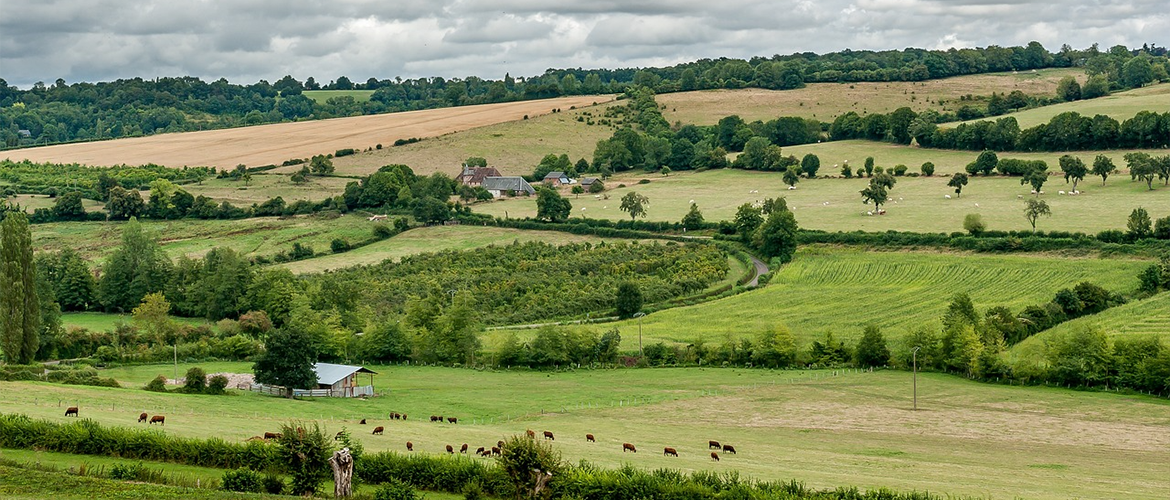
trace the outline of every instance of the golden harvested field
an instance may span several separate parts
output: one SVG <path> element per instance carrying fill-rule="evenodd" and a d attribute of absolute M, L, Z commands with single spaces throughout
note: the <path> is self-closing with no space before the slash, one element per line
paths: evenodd
<path fill-rule="evenodd" d="M 41 162 L 76 163 L 91 165 L 141 164 L 152 163 L 173 167 L 190 166 L 210 166 L 230 168 L 238 164 L 253 166 L 280 163 L 285 160 L 333 152 L 342 148 L 367 149 L 380 143 L 387 147 L 399 139 L 433 137 L 483 126 L 520 120 L 524 117 L 548 114 L 555 108 L 582 107 L 611 100 L 612 96 L 575 96 L 553 99 L 515 102 L 279 124 L 196 132 L 167 134 L 117 140 L 59 145 L 10 151 L 4 155 L 13 160 L 25 159 Z"/>
<path fill-rule="evenodd" d="M 905 105 L 919 112 L 929 108 L 953 111 L 967 103 L 959 98 L 966 95 L 987 96 L 993 92 L 1008 93 L 1017 89 L 1029 95 L 1053 95 L 1059 81 L 1066 76 L 1074 76 L 1083 83 L 1085 76 L 1082 69 L 1049 69 L 1035 72 L 983 74 L 917 82 L 812 83 L 801 89 L 782 91 L 756 89 L 699 91 L 658 95 L 655 99 L 665 107 L 663 114 L 669 123 L 709 125 L 728 115 L 737 114 L 746 121 L 769 120 L 781 116 L 798 116 L 831 122 L 836 116 L 851 111 L 861 114 L 874 113 L 887 113 Z"/>

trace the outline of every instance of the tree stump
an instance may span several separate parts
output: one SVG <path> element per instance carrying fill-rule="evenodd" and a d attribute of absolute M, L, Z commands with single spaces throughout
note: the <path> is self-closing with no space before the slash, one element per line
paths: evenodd
<path fill-rule="evenodd" d="M 329 462 L 333 470 L 335 485 L 335 497 L 350 497 L 352 493 L 353 459 L 348 448 L 344 448 L 334 452 Z"/>

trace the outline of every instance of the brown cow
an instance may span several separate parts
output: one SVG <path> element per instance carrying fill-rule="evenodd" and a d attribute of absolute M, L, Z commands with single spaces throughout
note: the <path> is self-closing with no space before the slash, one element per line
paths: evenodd
<path fill-rule="evenodd" d="M 595 442 L 595 438 L 593 434 L 586 434 L 586 438 L 587 442 Z"/>
<path fill-rule="evenodd" d="M 446 419 L 449 423 L 456 424 L 458 420 L 456 417 L 450 417 Z"/>
<path fill-rule="evenodd" d="M 431 415 L 430 417 L 430 421 L 433 422 L 440 421 L 442 417 L 434 415 Z"/>
<path fill-rule="evenodd" d="M 726 453 L 736 454 L 736 450 L 734 446 L 726 444 L 725 443 L 722 447 L 722 451 Z"/>
<path fill-rule="evenodd" d="M 669 447 L 664 447 L 664 456 L 671 456 L 678 457 L 678 454 L 675 448 Z"/>
<path fill-rule="evenodd" d="M 384 430 L 384 426 L 378 426 L 373 429 L 372 434 L 373 435 L 382 435 Z"/>
<path fill-rule="evenodd" d="M 530 438 L 534 439 L 535 437 L 535 433 L 533 430 L 529 429 L 527 430 L 526 431 L 526 435 Z"/>
<path fill-rule="evenodd" d="M 503 448 L 504 446 L 504 441 L 501 440 L 497 442 L 497 446 L 500 448 Z"/>
<path fill-rule="evenodd" d="M 400 419 L 400 415 L 396 412 L 390 412 L 388 416 L 389 416 L 389 419 L 394 420 Z"/>
<path fill-rule="evenodd" d="M 467 453 L 468 449 L 468 444 L 464 443 L 461 447 L 460 449 L 460 453 Z"/>
<path fill-rule="evenodd" d="M 413 451 L 413 443 L 409 441 L 406 442 L 406 447 L 408 451 Z"/>
<path fill-rule="evenodd" d="M 268 440 L 269 439 L 278 439 L 282 437 L 281 433 L 265 432 L 264 435 L 264 439 Z"/>
<path fill-rule="evenodd" d="M 362 425 L 366 425 L 366 418 L 365 420 L 364 418 L 360 420 L 359 424 Z"/>
<path fill-rule="evenodd" d="M 713 451 L 710 454 L 712 460 L 717 462 L 721 460 L 717 452 Z"/>
<path fill-rule="evenodd" d="M 623 443 L 623 453 L 627 451 L 630 451 L 636 453 L 636 449 L 634 445 L 630 443 Z"/>
<path fill-rule="evenodd" d="M 407 414 L 403 414 L 402 413 L 401 418 L 403 421 L 407 420 Z"/>
<path fill-rule="evenodd" d="M 715 449 L 717 450 L 721 448 L 721 444 L 717 441 L 711 440 L 709 440 L 709 449 Z"/>
<path fill-rule="evenodd" d="M 554 440 L 556 439 L 551 431 L 543 431 L 543 435 L 545 439 Z"/>
<path fill-rule="evenodd" d="M 491 450 L 491 454 L 494 455 L 498 456 L 502 453 L 499 447 L 492 447 Z"/>
<path fill-rule="evenodd" d="M 155 415 L 150 418 L 149 423 L 149 424 L 153 424 L 158 423 L 161 425 L 165 425 L 165 416 L 161 415 Z"/>
<path fill-rule="evenodd" d="M 449 445 L 449 444 L 445 446 L 445 448 L 447 452 L 452 454 L 454 453 L 452 445 Z"/>
<path fill-rule="evenodd" d="M 146 422 L 149 418 L 148 413 L 144 412 L 140 414 L 138 419 L 138 423 Z"/>
<path fill-rule="evenodd" d="M 476 449 L 476 454 L 482 456 L 484 455 L 485 449 L 484 447 L 480 447 Z"/>
<path fill-rule="evenodd" d="M 79 411 L 78 407 L 68 407 L 65 413 L 66 418 L 67 417 L 71 415 L 75 417 L 79 417 Z"/>

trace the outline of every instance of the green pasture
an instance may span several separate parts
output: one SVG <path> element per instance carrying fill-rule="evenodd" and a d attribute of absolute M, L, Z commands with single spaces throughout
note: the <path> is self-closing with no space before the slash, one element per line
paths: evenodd
<path fill-rule="evenodd" d="M 595 121 L 611 103 L 609 96 L 597 96 L 599 105 L 537 116 L 527 120 L 513 121 L 448 134 L 401 146 L 387 146 L 382 149 L 333 159 L 338 175 L 369 175 L 382 166 L 390 164 L 405 164 L 410 166 L 416 174 L 426 175 L 439 171 L 455 178 L 460 172 L 462 163 L 469 157 L 476 156 L 485 158 L 490 166 L 497 168 L 504 175 L 530 175 L 542 158 L 549 154 L 567 154 L 573 163 L 582 157 L 592 162 L 597 141 L 609 138 L 615 130 L 614 126 L 592 125 L 577 121 L 578 116 L 585 120 L 585 113 L 591 113 Z M 274 172 L 291 173 L 300 167 L 284 167 Z"/>
<path fill-rule="evenodd" d="M 318 103 L 325 103 L 328 99 L 336 97 L 351 97 L 360 102 L 368 101 L 370 97 L 374 92 L 373 90 L 306 90 L 302 92 L 304 96 L 309 98 Z"/>
<path fill-rule="evenodd" d="M 1161 113 L 1170 111 L 1170 84 L 1158 84 L 1093 99 L 1068 102 L 1026 110 L 1005 115 L 1015 117 L 1021 128 L 1026 128 L 1047 122 L 1053 117 L 1061 113 L 1074 111 L 1089 117 L 1099 114 L 1109 116 L 1121 122 L 1132 117 L 1141 111 L 1146 110 Z"/>
<path fill-rule="evenodd" d="M 163 249 L 174 258 L 183 255 L 197 257 L 216 247 L 231 248 L 245 256 L 272 256 L 281 251 L 289 252 L 296 241 L 309 246 L 319 253 L 330 253 L 330 242 L 336 238 L 345 238 L 354 243 L 367 239 L 372 235 L 372 224 L 362 215 L 351 214 L 332 219 L 310 215 L 285 218 L 265 217 L 234 220 L 205 220 L 185 219 L 169 221 L 142 220 L 143 228 L 157 237 Z M 72 248 L 87 259 L 102 260 L 120 245 L 123 222 L 68 222 L 32 225 L 33 249 L 39 251 Z"/>
<path fill-rule="evenodd" d="M 622 332 L 622 350 L 636 350 L 640 328 L 644 345 L 659 342 L 686 345 L 701 340 L 709 347 L 783 325 L 791 330 L 802 350 L 827 331 L 848 342 L 856 341 L 866 324 L 872 323 L 882 328 L 887 340 L 896 341 L 910 328 L 938 322 L 954 294 L 967 293 L 979 309 L 1003 305 L 1017 311 L 1026 306 L 1049 302 L 1059 289 L 1087 280 L 1113 291 L 1128 292 L 1138 287 L 1137 275 L 1149 262 L 1136 260 L 1055 257 L 1047 255 L 995 255 L 907 251 L 895 252 L 867 252 L 858 250 L 803 247 L 792 261 L 777 272 L 766 287 L 723 299 L 649 314 L 641 319 L 576 328 L 593 328 L 599 331 L 616 326 Z M 491 332 L 485 344 L 495 347 L 510 332 L 499 329 Z M 536 334 L 529 330 L 518 330 L 522 339 Z"/>
<path fill-rule="evenodd" d="M 356 180 L 351 178 L 326 176 L 309 176 L 307 182 L 301 185 L 291 182 L 291 173 L 301 170 L 302 164 L 286 168 L 292 169 L 288 176 L 272 173 L 255 173 L 247 183 L 241 180 L 221 179 L 209 179 L 199 184 L 187 184 L 182 187 L 194 196 L 204 195 L 218 202 L 226 201 L 240 207 L 263 203 L 280 195 L 288 205 L 298 200 L 318 202 L 326 198 L 342 194 L 347 183 Z"/>
<path fill-rule="evenodd" d="M 105 331 L 112 330 L 120 322 L 131 323 L 133 319 L 131 314 L 118 314 L 91 312 L 71 312 L 62 314 L 61 319 L 62 326 L 67 329 L 71 327 L 81 328 L 92 331 Z M 205 325 L 214 328 L 214 324 L 202 318 L 188 318 L 172 316 L 173 321 L 194 326 Z"/>
<path fill-rule="evenodd" d="M 1170 404 L 1158 399 L 1046 388 L 988 385 L 940 374 L 918 374 L 918 412 L 912 411 L 909 372 L 807 371 L 675 368 L 628 370 L 579 370 L 568 372 L 502 372 L 430 367 L 374 366 L 376 388 L 389 394 L 366 400 L 293 400 L 255 395 L 211 396 L 151 393 L 137 390 L 63 386 L 28 382 L 0 382 L 0 403 L 7 410 L 63 422 L 63 405 L 79 405 L 83 416 L 107 425 L 134 426 L 138 411 L 167 414 L 167 426 L 156 431 L 183 436 L 240 439 L 274 429 L 291 419 L 316 419 L 331 433 L 344 427 L 356 432 L 368 451 L 404 450 L 404 442 L 413 441 L 417 453 L 441 454 L 444 445 L 468 443 L 472 449 L 529 429 L 555 432 L 554 446 L 571 462 L 583 459 L 607 468 L 628 464 L 647 469 L 734 470 L 753 478 L 803 481 L 812 487 L 858 486 L 1008 498 L 1158 498 L 1170 485 L 1164 470 L 1170 466 Z M 170 365 L 104 371 L 103 375 L 141 382 L 151 372 L 170 372 Z M 705 445 L 711 439 L 735 445 L 739 452 L 712 463 Z M 204 365 L 208 370 L 249 371 L 248 363 Z M 457 425 L 428 422 L 431 414 L 459 417 Z M 408 421 L 385 420 L 390 410 L 409 414 Z M 679 459 L 660 455 L 663 445 L 679 449 Z M 622 442 L 635 443 L 639 454 L 621 453 Z M 367 430 L 376 425 L 385 426 L 385 436 L 371 436 Z M 584 433 L 594 433 L 598 443 L 585 443 Z M 370 419 L 367 427 L 355 423 L 358 418 Z"/>
<path fill-rule="evenodd" d="M 396 261 L 408 255 L 449 250 L 467 250 L 492 245 L 505 245 L 518 242 L 540 241 L 553 244 L 611 241 L 617 240 L 559 232 L 522 230 L 487 226 L 454 225 L 450 226 L 432 226 L 413 229 L 386 240 L 379 241 L 341 254 L 327 254 L 309 259 L 277 265 L 299 274 L 324 271 L 358 265 L 376 264 L 388 259 Z"/>
<path fill-rule="evenodd" d="M 615 220 L 627 219 L 629 215 L 619 210 L 620 198 L 633 190 L 648 197 L 647 220 L 676 222 L 687 213 L 693 199 L 708 221 L 732 220 L 741 204 L 761 202 L 767 198 L 784 197 L 802 228 L 832 231 L 865 231 L 962 232 L 965 215 L 979 213 L 989 230 L 1031 230 L 1023 214 L 1024 198 L 1030 197 L 1031 186 L 1021 186 L 1018 177 L 972 177 L 959 198 L 947 184 L 946 176 L 899 177 L 881 216 L 866 215 L 874 206 L 863 204 L 859 192 L 867 186 L 869 179 L 821 178 L 801 181 L 795 190 L 788 190 L 779 173 L 725 169 L 711 171 L 672 173 L 666 177 L 656 174 L 622 174 L 607 181 L 608 190 L 599 197 L 593 195 L 571 198 L 573 216 Z M 1150 192 L 1143 183 L 1131 181 L 1127 175 L 1112 176 L 1104 187 L 1099 178 L 1082 181 L 1078 188 L 1082 193 L 1078 196 L 1058 195 L 1060 190 L 1072 190 L 1061 177 L 1050 177 L 1041 197 L 1049 204 L 1053 215 L 1039 219 L 1036 229 L 1095 233 L 1108 229 L 1125 229 L 1128 216 L 1132 209 L 1142 206 L 1155 218 L 1170 216 L 1170 188 L 1159 185 Z M 516 198 L 471 206 L 474 211 L 500 217 L 534 217 L 536 212 L 535 198 Z M 648 179 L 650 184 L 638 184 L 640 179 Z"/>
<path fill-rule="evenodd" d="M 38 208 L 53 209 L 57 198 L 51 198 L 47 195 L 19 194 L 5 199 L 8 203 L 17 204 L 31 214 Z M 104 211 L 104 203 L 96 200 L 82 199 L 83 208 L 88 212 Z"/>

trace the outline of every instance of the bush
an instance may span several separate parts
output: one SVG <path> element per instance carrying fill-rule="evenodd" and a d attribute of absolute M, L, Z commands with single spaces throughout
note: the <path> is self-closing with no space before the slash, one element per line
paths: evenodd
<path fill-rule="evenodd" d="M 132 481 L 138 479 L 140 475 L 143 471 L 144 467 L 141 463 L 135 464 L 128 464 L 116 463 L 109 469 L 108 475 L 111 479 L 125 481 Z"/>
<path fill-rule="evenodd" d="M 413 487 L 406 483 L 394 478 L 390 478 L 387 482 L 377 489 L 374 494 L 374 500 L 418 500 L 420 497 Z"/>
<path fill-rule="evenodd" d="M 927 176 L 933 176 L 935 169 L 935 165 L 931 162 L 926 162 L 921 165 L 921 171 L 922 175 Z"/>
<path fill-rule="evenodd" d="M 331 241 L 331 245 L 330 245 L 332 253 L 342 253 L 347 251 L 351 249 L 351 245 L 346 239 L 342 238 L 336 238 Z"/>
<path fill-rule="evenodd" d="M 263 491 L 268 494 L 277 495 L 283 494 L 286 486 L 284 480 L 278 475 L 274 473 L 269 473 L 264 476 L 262 480 Z"/>
<path fill-rule="evenodd" d="M 377 223 L 373 226 L 372 233 L 374 238 L 379 240 L 383 240 L 392 237 L 395 233 L 393 229 L 387 224 L 383 223 Z"/>
<path fill-rule="evenodd" d="M 209 378 L 206 390 L 206 393 L 211 394 L 224 394 L 228 383 L 227 377 L 223 375 L 216 375 Z"/>
<path fill-rule="evenodd" d="M 166 383 L 166 377 L 160 374 L 150 381 L 144 388 L 145 390 L 155 392 L 167 392 Z"/>
<path fill-rule="evenodd" d="M 257 472 L 250 469 L 242 467 L 238 469 L 226 471 L 223 475 L 221 489 L 228 491 L 251 493 L 258 493 L 262 491 L 264 478 Z"/>
<path fill-rule="evenodd" d="M 344 148 L 335 151 L 334 157 L 340 157 L 347 156 L 355 154 L 355 149 L 351 148 Z"/>
<path fill-rule="evenodd" d="M 986 230 L 986 226 L 982 219 L 980 214 L 971 213 L 966 215 L 963 224 L 964 229 L 973 236 L 978 236 Z"/>
<path fill-rule="evenodd" d="M 895 176 L 904 176 L 908 169 L 907 165 L 902 164 L 898 164 L 893 168 Z"/>
<path fill-rule="evenodd" d="M 201 393 L 207 388 L 207 377 L 205 372 L 202 368 L 196 367 L 192 367 L 186 372 L 184 386 L 184 391 L 191 393 Z"/>

